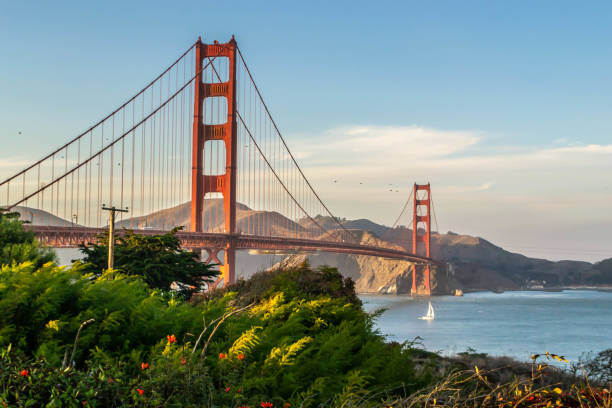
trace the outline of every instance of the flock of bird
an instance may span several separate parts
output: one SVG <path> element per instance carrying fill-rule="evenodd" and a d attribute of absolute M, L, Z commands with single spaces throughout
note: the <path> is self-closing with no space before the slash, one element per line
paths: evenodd
<path fill-rule="evenodd" d="M 399 193 L 399 190 L 397 190 L 389 189 L 389 192 L 394 192 Z M 338 183 L 338 180 L 336 179 L 332 179 L 333 183 Z M 360 185 L 363 185 L 363 182 L 359 182 Z M 392 183 L 391 183 L 387 186 L 392 186 Z"/>

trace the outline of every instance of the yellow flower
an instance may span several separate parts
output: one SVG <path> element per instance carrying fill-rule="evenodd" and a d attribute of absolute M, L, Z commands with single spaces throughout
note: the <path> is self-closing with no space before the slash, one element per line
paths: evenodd
<path fill-rule="evenodd" d="M 59 329 L 59 328 L 58 324 L 59 320 L 51 320 L 44 326 L 46 327 L 53 330 L 58 331 Z"/>
<path fill-rule="evenodd" d="M 558 388 L 554 388 L 553 391 L 558 394 L 562 394 L 562 390 L 561 389 L 557 387 Z"/>

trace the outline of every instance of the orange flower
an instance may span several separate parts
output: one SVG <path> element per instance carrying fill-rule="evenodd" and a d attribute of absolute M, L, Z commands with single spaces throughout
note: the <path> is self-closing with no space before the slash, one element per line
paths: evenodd
<path fill-rule="evenodd" d="M 144 370 L 150 367 L 148 363 L 143 362 L 142 364 L 141 362 L 141 370 Z"/>
<path fill-rule="evenodd" d="M 288 408 L 292 405 L 291 404 L 287 402 L 284 404 L 284 408 Z"/>
<path fill-rule="evenodd" d="M 174 334 L 170 334 L 172 335 L 167 335 L 167 338 L 168 344 L 171 344 L 176 342 L 176 338 Z"/>
<path fill-rule="evenodd" d="M 141 395 L 145 394 L 144 393 L 144 390 L 139 388 L 137 388 L 137 392 Z"/>
<path fill-rule="evenodd" d="M 223 353 L 219 353 L 219 359 L 223 359 L 227 357 L 227 355 Z"/>
<path fill-rule="evenodd" d="M 274 405 L 270 402 L 266 402 L 268 401 L 264 402 L 263 402 L 260 404 L 262 408 L 272 408 L 273 406 Z"/>
<path fill-rule="evenodd" d="M 180 360 L 180 364 L 182 365 L 186 364 L 186 360 L 187 359 L 183 358 Z"/>
<path fill-rule="evenodd" d="M 23 377 L 27 377 L 29 375 L 29 371 L 27 370 L 22 370 L 20 373 L 21 376 Z"/>
<path fill-rule="evenodd" d="M 237 358 L 240 360 L 244 360 L 245 357 L 244 354 L 241 353 L 237 355 Z"/>

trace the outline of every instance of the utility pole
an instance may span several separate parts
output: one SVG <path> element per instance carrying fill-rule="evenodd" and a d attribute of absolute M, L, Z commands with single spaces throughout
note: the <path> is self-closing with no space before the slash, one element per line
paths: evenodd
<path fill-rule="evenodd" d="M 109 240 L 108 263 L 108 269 L 113 269 L 114 265 L 114 246 L 115 244 L 114 233 L 115 213 L 118 212 L 127 213 L 129 208 L 123 209 L 118 208 L 114 207 L 107 207 L 103 203 L 102 210 L 110 211 L 109 232 Z"/>

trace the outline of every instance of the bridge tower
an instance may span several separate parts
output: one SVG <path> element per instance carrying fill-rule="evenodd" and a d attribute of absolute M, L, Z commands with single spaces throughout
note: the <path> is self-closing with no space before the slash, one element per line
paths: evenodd
<path fill-rule="evenodd" d="M 235 282 L 235 260 L 236 252 L 234 238 L 236 231 L 237 130 L 236 101 L 236 67 L 237 45 L 233 35 L 231 40 L 227 43 L 221 44 L 216 41 L 212 44 L 203 44 L 199 38 L 195 50 L 196 70 L 194 100 L 193 142 L 192 160 L 191 227 L 191 232 L 203 232 L 202 224 L 204 205 L 204 198 L 207 193 L 221 193 L 223 198 L 225 233 L 229 236 L 224 248 L 216 248 L 209 250 L 210 259 L 218 261 L 217 253 L 222 250 L 226 253 L 223 265 L 220 269 L 225 285 Z M 225 145 L 226 157 L 226 168 L 224 174 L 216 175 L 207 175 L 203 173 L 204 146 L 206 142 L 216 140 L 223 141 Z M 227 118 L 225 123 L 219 124 L 203 124 L 203 113 L 204 99 L 212 97 L 225 97 L 227 102 Z M 229 77 L 226 82 L 212 83 L 204 83 L 202 73 L 205 60 L 212 60 L 219 57 L 229 59 Z"/>
<path fill-rule="evenodd" d="M 430 258 L 431 230 L 431 191 L 430 184 L 420 185 L 415 183 L 413 194 L 414 199 L 413 218 L 412 251 L 415 255 L 421 252 L 425 257 Z M 430 268 L 429 264 L 423 267 L 420 265 L 418 269 L 415 263 L 413 266 L 413 280 L 411 294 L 431 295 L 430 278 Z M 417 286 L 417 270 L 422 270 L 424 290 L 419 292 Z"/>

